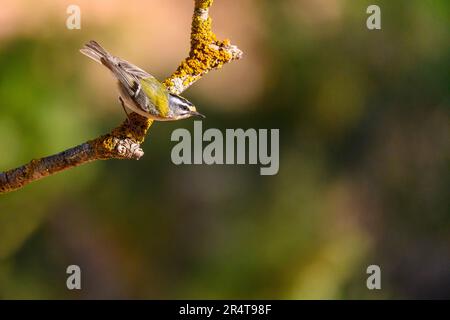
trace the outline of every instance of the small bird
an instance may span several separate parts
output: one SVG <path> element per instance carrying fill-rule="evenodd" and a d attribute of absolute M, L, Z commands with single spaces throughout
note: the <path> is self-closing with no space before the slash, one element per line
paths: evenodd
<path fill-rule="evenodd" d="M 150 74 L 138 67 L 124 60 L 114 56 L 107 52 L 98 42 L 91 40 L 79 51 L 92 59 L 102 64 L 108 68 L 118 80 L 119 94 L 119 99 L 125 111 L 125 106 L 129 109 L 143 116 L 153 120 L 164 121 L 170 121 L 184 119 L 194 116 L 206 117 L 197 111 L 195 106 L 186 99 L 180 96 L 169 92 L 163 84 Z"/>

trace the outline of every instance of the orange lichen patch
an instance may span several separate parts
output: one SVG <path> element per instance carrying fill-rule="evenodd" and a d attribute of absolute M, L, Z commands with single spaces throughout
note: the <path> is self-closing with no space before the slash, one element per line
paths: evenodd
<path fill-rule="evenodd" d="M 210 18 L 204 19 L 200 16 L 194 14 L 193 18 L 191 30 L 191 50 L 197 47 L 202 44 L 208 44 L 212 42 L 216 41 L 216 35 L 211 31 L 212 19 Z"/>
<path fill-rule="evenodd" d="M 114 129 L 111 133 L 114 137 L 123 138 L 129 138 L 134 140 L 139 143 L 142 143 L 144 140 L 147 132 L 151 125 L 152 125 L 153 121 L 147 118 L 141 116 L 135 113 L 131 113 L 129 116 L 129 120 L 127 120 L 120 126 Z"/>
<path fill-rule="evenodd" d="M 183 80 L 183 85 L 188 86 L 199 77 L 212 69 L 220 69 L 223 65 L 231 60 L 232 56 L 230 53 L 223 49 L 223 42 L 217 42 L 216 45 L 218 49 L 211 48 L 210 45 L 192 50 L 191 55 L 183 61 L 171 77 L 167 79 L 164 83 L 169 88 L 175 86 L 173 80 L 178 78 Z"/>
<path fill-rule="evenodd" d="M 195 0 L 195 8 L 198 9 L 207 9 L 213 4 L 213 0 Z"/>
<path fill-rule="evenodd" d="M 170 88 L 175 85 L 174 80 L 181 79 L 183 87 L 187 87 L 198 79 L 198 78 L 212 69 L 219 69 L 226 63 L 232 60 L 233 55 L 224 48 L 230 46 L 230 41 L 227 39 L 223 41 L 218 41 L 215 34 L 211 31 L 212 19 L 208 17 L 206 19 L 197 13 L 194 13 L 192 22 L 191 39 L 191 49 L 187 58 L 182 62 L 173 75 L 164 82 L 165 86 Z M 200 8 L 205 9 L 211 5 L 213 1 L 197 1 L 196 4 Z"/>
<path fill-rule="evenodd" d="M 99 153 L 105 156 L 113 154 L 116 154 L 116 150 L 117 144 L 118 139 L 124 139 L 128 138 L 134 141 L 139 144 L 143 142 L 149 129 L 153 122 L 152 120 L 143 117 L 135 113 L 131 113 L 129 116 L 131 121 L 127 120 L 118 127 L 113 130 L 110 134 L 104 135 L 88 142 L 92 146 L 93 150 L 98 150 Z"/>
<path fill-rule="evenodd" d="M 101 153 L 103 154 L 107 154 L 111 153 L 114 149 L 115 145 L 113 141 L 113 137 L 109 134 L 108 134 L 86 142 L 90 145 L 97 155 Z"/>

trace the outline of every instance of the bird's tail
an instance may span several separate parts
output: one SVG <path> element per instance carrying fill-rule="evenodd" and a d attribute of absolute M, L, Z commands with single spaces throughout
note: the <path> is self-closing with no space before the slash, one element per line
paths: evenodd
<path fill-rule="evenodd" d="M 109 52 L 105 50 L 102 46 L 95 41 L 93 39 L 86 44 L 85 44 L 84 48 L 80 49 L 80 52 L 97 62 L 102 64 L 106 64 L 102 61 L 103 59 L 106 62 L 110 61 L 113 57 Z"/>
<path fill-rule="evenodd" d="M 80 52 L 97 62 L 102 64 L 107 67 L 127 90 L 131 95 L 133 92 L 133 88 L 134 86 L 133 81 L 130 77 L 129 73 L 120 65 L 122 60 L 112 55 L 99 44 L 96 41 L 92 40 L 85 44 L 84 48 L 80 49 Z"/>

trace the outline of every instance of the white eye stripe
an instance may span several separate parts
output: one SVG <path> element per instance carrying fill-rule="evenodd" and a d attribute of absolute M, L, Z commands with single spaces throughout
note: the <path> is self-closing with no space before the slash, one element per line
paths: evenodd
<path fill-rule="evenodd" d="M 178 103 L 179 105 L 184 107 L 188 108 L 190 108 L 188 107 L 192 105 L 186 101 L 182 100 L 179 100 Z"/>
<path fill-rule="evenodd" d="M 172 102 L 180 106 L 184 106 L 188 108 L 192 106 L 194 105 L 191 103 L 186 99 L 182 97 L 175 95 L 170 95 Z"/>

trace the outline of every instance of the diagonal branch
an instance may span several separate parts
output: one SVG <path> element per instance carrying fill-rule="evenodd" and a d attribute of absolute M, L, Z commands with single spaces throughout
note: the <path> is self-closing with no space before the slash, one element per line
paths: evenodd
<path fill-rule="evenodd" d="M 151 125 L 152 121 L 133 112 L 128 119 L 109 133 L 54 155 L 34 160 L 20 167 L 6 171 L 0 173 L 0 194 L 10 192 L 21 188 L 29 183 L 64 170 L 97 160 L 118 159 L 140 159 L 144 153 L 140 146 L 144 140 Z M 169 78 L 164 81 L 164 85 L 172 92 L 179 94 L 185 90 L 211 70 L 220 68 L 226 63 L 242 58 L 242 52 L 237 47 L 230 44 L 229 40 L 218 41 L 211 28 L 212 21 L 209 15 L 209 9 L 214 0 L 195 0 L 195 6 L 191 31 L 191 46 L 189 55 Z"/>

